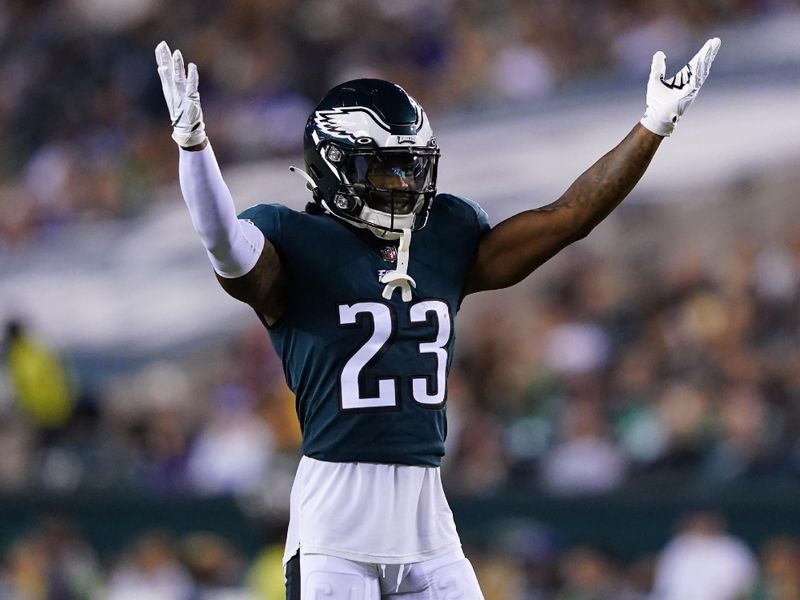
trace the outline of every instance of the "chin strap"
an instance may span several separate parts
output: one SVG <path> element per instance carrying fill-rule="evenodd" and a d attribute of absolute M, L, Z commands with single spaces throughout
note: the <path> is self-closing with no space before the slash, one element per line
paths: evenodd
<path fill-rule="evenodd" d="M 307 183 L 307 188 L 312 192 L 316 190 L 317 186 L 313 179 L 303 170 L 292 165 L 293 166 L 289 166 L 289 171 L 297 174 L 301 176 Z"/>
<path fill-rule="evenodd" d="M 385 300 L 391 300 L 395 289 L 400 288 L 402 300 L 409 303 L 412 299 L 412 293 L 411 288 L 416 286 L 415 280 L 407 274 L 411 233 L 411 228 L 404 228 L 399 243 L 396 269 L 385 273 L 380 279 L 380 283 L 386 283 L 382 295 Z"/>

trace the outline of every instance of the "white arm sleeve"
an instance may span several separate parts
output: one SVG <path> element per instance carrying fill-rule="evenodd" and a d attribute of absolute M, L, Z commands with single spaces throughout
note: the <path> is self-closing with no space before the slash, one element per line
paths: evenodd
<path fill-rule="evenodd" d="M 262 252 L 265 241 L 263 233 L 251 222 L 238 219 L 231 194 L 223 179 L 210 143 L 202 151 L 188 151 L 180 148 L 179 171 L 180 186 L 195 229 L 198 233 L 216 272 L 223 278 L 236 278 L 248 273 L 255 265 Z"/>

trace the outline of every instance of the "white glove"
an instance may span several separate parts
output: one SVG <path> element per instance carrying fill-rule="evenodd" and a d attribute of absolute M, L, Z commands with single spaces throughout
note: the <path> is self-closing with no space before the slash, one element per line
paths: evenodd
<path fill-rule="evenodd" d="M 188 76 L 184 66 L 184 61 L 179 49 L 172 54 L 166 42 L 162 40 L 155 49 L 158 72 L 161 82 L 164 95 L 170 114 L 171 122 L 173 129 L 172 137 L 179 146 L 186 148 L 198 145 L 205 141 L 206 137 L 198 88 L 198 74 L 196 65 L 190 62 L 188 66 Z"/>
<path fill-rule="evenodd" d="M 672 78 L 665 80 L 666 63 L 664 53 L 659 51 L 654 54 L 647 89 L 646 111 L 640 122 L 647 129 L 661 136 L 669 136 L 673 131 L 676 123 L 692 103 L 708 75 L 712 63 L 721 45 L 720 38 L 713 38 L 708 40 L 698 53 Z"/>

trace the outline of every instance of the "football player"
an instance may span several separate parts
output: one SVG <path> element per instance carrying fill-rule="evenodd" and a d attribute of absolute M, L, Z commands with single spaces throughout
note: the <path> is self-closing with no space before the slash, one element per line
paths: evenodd
<path fill-rule="evenodd" d="M 288 598 L 397 598 L 483 598 L 471 565 L 465 558 L 441 484 L 439 466 L 444 453 L 446 380 L 453 354 L 455 315 L 465 295 L 514 285 L 570 243 L 583 238 L 624 199 L 643 174 L 663 138 L 670 135 L 704 83 L 721 41 L 714 37 L 674 77 L 666 78 L 664 53 L 654 54 L 647 90 L 645 114 L 622 141 L 587 170 L 554 203 L 520 213 L 493 227 L 477 203 L 436 190 L 439 147 L 424 109 L 398 85 L 377 79 L 358 79 L 334 86 L 309 116 L 304 135 L 305 171 L 298 169 L 314 198 L 303 213 L 278 204 L 260 204 L 237 216 L 205 130 L 198 89 L 198 69 L 162 42 L 156 49 L 158 69 L 179 152 L 179 182 L 193 222 L 224 290 L 255 309 L 283 363 L 287 383 L 296 395 L 297 412 L 303 435 L 303 452 L 292 491 L 290 522 L 284 558 Z"/>

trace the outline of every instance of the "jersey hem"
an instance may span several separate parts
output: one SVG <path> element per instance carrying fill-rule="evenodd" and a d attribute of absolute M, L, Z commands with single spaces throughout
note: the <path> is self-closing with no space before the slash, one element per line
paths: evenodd
<path fill-rule="evenodd" d="M 432 550 L 401 555 L 389 555 L 361 553 L 323 546 L 305 546 L 300 548 L 300 554 L 321 554 L 334 556 L 359 562 L 382 564 L 408 564 L 428 560 L 439 556 L 461 547 L 461 540 L 456 540 L 445 545 Z"/>
<path fill-rule="evenodd" d="M 363 454 L 355 455 L 344 454 L 336 455 L 327 454 L 323 456 L 319 454 L 303 452 L 303 455 L 314 460 L 331 463 L 356 463 L 386 465 L 411 466 L 441 468 L 442 457 L 438 457 L 438 461 L 426 461 L 405 458 L 403 461 L 396 457 L 389 458 L 372 456 L 366 458 Z"/>

